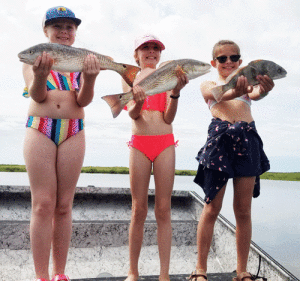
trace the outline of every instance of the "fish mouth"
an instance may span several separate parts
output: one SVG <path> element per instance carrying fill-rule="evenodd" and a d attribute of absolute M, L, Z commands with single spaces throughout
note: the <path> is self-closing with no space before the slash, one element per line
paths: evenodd
<path fill-rule="evenodd" d="M 19 54 L 18 56 L 21 63 L 22 62 L 26 63 L 26 58 Z"/>
<path fill-rule="evenodd" d="M 285 78 L 287 74 L 282 74 L 277 76 L 276 76 L 272 78 L 273 80 L 278 79 Z"/>

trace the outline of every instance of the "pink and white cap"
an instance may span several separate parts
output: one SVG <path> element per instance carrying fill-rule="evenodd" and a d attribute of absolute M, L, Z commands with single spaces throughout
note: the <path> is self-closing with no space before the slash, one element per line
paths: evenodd
<path fill-rule="evenodd" d="M 142 45 L 148 42 L 153 42 L 157 44 L 158 44 L 161 49 L 162 50 L 166 49 L 165 48 L 164 44 L 155 36 L 151 34 L 148 34 L 140 36 L 135 39 L 135 50 L 136 50 Z"/>

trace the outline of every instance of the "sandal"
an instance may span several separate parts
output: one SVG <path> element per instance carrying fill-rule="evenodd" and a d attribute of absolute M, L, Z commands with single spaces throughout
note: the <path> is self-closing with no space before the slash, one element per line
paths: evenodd
<path fill-rule="evenodd" d="M 70 281 L 70 278 L 67 276 L 63 274 L 59 274 L 55 275 L 55 277 L 50 281 Z"/>
<path fill-rule="evenodd" d="M 236 276 L 238 277 L 233 278 L 233 281 L 244 281 L 245 278 L 250 278 L 252 280 L 257 280 L 262 279 L 263 281 L 267 281 L 267 278 L 253 275 L 251 273 L 247 272 L 243 272 L 238 275 Z"/>
<path fill-rule="evenodd" d="M 197 278 L 201 277 L 205 279 L 205 280 L 209 280 L 207 279 L 207 275 L 205 271 L 201 270 L 195 270 L 195 272 L 194 270 L 190 276 L 189 276 L 188 280 L 195 281 L 197 281 Z"/>

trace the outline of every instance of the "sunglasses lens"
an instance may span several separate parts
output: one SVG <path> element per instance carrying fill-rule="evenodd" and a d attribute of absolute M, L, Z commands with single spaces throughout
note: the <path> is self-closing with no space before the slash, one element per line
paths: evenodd
<path fill-rule="evenodd" d="M 219 62 L 220 63 L 224 63 L 226 62 L 228 57 L 226 56 L 220 56 L 216 58 Z M 232 62 L 236 62 L 240 59 L 240 55 L 232 55 L 231 54 L 230 59 Z"/>
<path fill-rule="evenodd" d="M 230 55 L 230 59 L 232 62 L 236 62 L 240 59 L 240 55 L 232 55 L 231 57 Z"/>
<path fill-rule="evenodd" d="M 221 56 L 217 57 L 217 59 L 219 62 L 220 63 L 225 63 L 227 59 L 227 56 Z"/>

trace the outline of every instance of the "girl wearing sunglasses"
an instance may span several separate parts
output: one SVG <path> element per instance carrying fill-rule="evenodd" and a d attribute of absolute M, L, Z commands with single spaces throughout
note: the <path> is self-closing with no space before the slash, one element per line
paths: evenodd
<path fill-rule="evenodd" d="M 221 208 L 228 179 L 233 177 L 234 199 L 233 207 L 236 219 L 237 270 L 237 276 L 233 281 L 248 281 L 253 280 L 246 269 L 250 246 L 252 229 L 251 224 L 251 207 L 252 197 L 258 197 L 260 192 L 259 176 L 270 168 L 269 161 L 263 150 L 263 143 L 257 132 L 251 112 L 251 100 L 258 100 L 274 87 L 273 81 L 267 76 L 258 76 L 260 84 L 254 87 L 249 85 L 246 77 L 239 77 L 235 88 L 225 92 L 220 103 L 216 102 L 211 91 L 213 87 L 224 84 L 227 77 L 240 67 L 242 62 L 238 45 L 232 41 L 222 40 L 215 44 L 213 51 L 213 59 L 210 64 L 217 69 L 219 76 L 217 81 L 206 81 L 201 84 L 200 88 L 203 96 L 211 112 L 213 118 L 208 130 L 208 136 L 206 144 L 200 150 L 197 157 L 199 164 L 198 171 L 194 181 L 201 186 L 205 194 L 205 205 L 199 220 L 197 239 L 198 256 L 196 268 L 189 280 L 198 281 L 207 280 L 207 260 L 214 229 L 214 225 Z"/>

